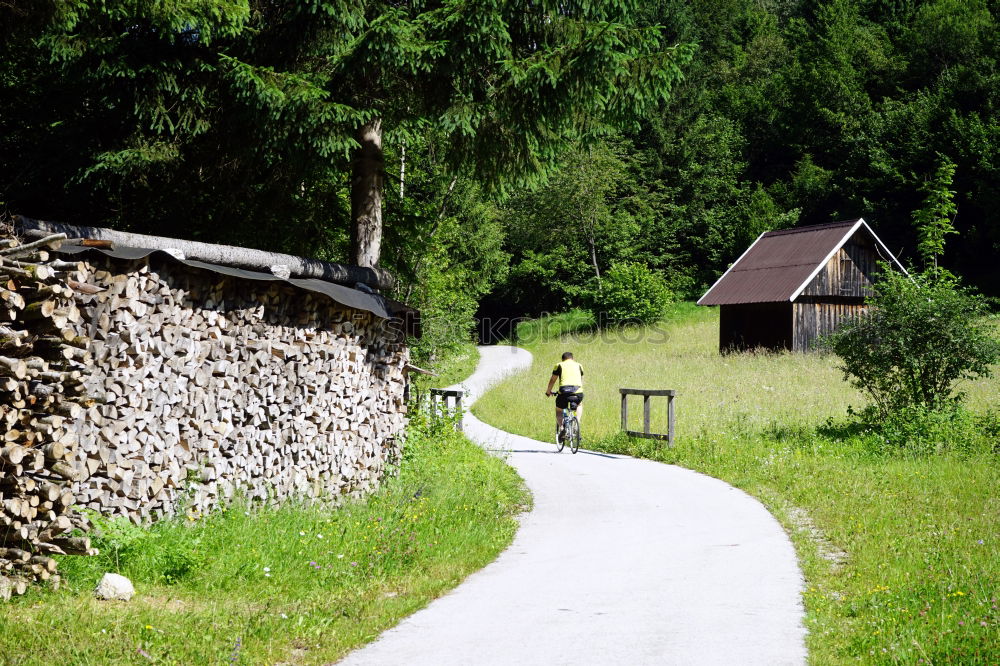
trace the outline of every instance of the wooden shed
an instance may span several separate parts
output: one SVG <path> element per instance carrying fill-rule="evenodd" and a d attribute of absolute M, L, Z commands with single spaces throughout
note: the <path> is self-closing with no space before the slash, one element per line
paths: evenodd
<path fill-rule="evenodd" d="M 896 259 L 863 219 L 845 221 L 763 233 L 699 300 L 698 305 L 720 305 L 720 352 L 760 348 L 778 350 L 809 351 L 818 337 L 833 332 L 842 320 L 863 312 L 880 262 L 888 262 L 906 272 Z"/>

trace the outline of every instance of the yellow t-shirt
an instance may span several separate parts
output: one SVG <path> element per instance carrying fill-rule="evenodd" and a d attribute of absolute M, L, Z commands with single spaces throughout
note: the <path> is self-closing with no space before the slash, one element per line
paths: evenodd
<path fill-rule="evenodd" d="M 559 377 L 559 386 L 576 386 L 582 389 L 583 383 L 583 370 L 581 365 L 572 359 L 567 359 L 557 364 L 553 370 L 553 374 Z"/>

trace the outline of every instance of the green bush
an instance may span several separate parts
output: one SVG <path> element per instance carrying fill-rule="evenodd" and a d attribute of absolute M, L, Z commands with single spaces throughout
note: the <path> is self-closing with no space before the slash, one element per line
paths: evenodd
<path fill-rule="evenodd" d="M 128 564 L 136 553 L 141 553 L 144 549 L 144 545 L 149 539 L 149 531 L 132 523 L 127 517 L 105 517 L 93 511 L 86 511 L 93 526 L 92 545 L 98 549 L 100 555 L 96 557 L 105 562 L 106 568 L 120 573 Z"/>
<path fill-rule="evenodd" d="M 957 404 L 951 404 L 945 408 L 933 410 L 922 406 L 905 407 L 884 416 L 874 407 L 849 414 L 855 420 L 845 423 L 837 423 L 831 420 L 816 430 L 820 435 L 859 445 L 861 450 L 878 455 L 890 455 L 900 453 L 922 455 L 949 453 L 976 455 L 1000 453 L 1000 413 L 976 414 Z"/>
<path fill-rule="evenodd" d="M 183 519 L 168 520 L 151 526 L 137 526 L 126 517 L 106 517 L 90 511 L 90 517 L 93 524 L 92 542 L 100 554 L 93 559 L 93 563 L 106 570 L 123 573 L 143 582 L 160 582 L 174 586 L 206 564 L 206 556 L 202 548 L 202 535 Z"/>
<path fill-rule="evenodd" d="M 612 326 L 626 324 L 649 324 L 658 321 L 664 314 L 667 307 L 673 300 L 673 296 L 661 275 L 642 264 L 630 262 L 614 264 L 604 275 L 599 285 L 590 291 L 587 297 L 588 304 L 600 326 Z"/>
<path fill-rule="evenodd" d="M 870 309 L 867 313 L 848 322 L 826 339 L 826 344 L 840 357 L 845 378 L 870 397 L 880 417 L 887 418 L 897 413 L 918 408 L 928 411 L 942 410 L 961 401 L 963 394 L 955 392 L 955 385 L 960 380 L 990 375 L 990 366 L 1000 358 L 1000 345 L 992 336 L 985 319 L 987 310 L 983 299 L 960 286 L 957 279 L 945 271 L 935 269 L 909 276 L 887 270 L 875 288 L 875 296 L 869 300 Z"/>

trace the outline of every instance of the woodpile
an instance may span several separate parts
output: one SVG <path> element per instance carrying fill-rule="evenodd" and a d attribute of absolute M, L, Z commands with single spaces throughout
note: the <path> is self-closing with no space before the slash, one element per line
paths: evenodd
<path fill-rule="evenodd" d="M 78 296 L 90 342 L 92 358 L 84 390 L 96 398 L 81 421 L 76 462 L 87 474 L 74 485 L 78 503 L 106 514 L 124 515 L 140 523 L 182 510 L 198 516 L 238 494 L 273 503 L 292 496 L 333 497 L 371 492 L 399 452 L 397 437 L 405 424 L 404 367 L 409 357 L 404 340 L 369 313 L 345 308 L 327 297 L 277 282 L 256 282 L 195 269 L 161 257 L 132 262 L 89 257 L 87 282 L 100 290 Z"/>
<path fill-rule="evenodd" d="M 32 581 L 49 580 L 57 584 L 56 563 L 49 554 L 92 554 L 88 538 L 66 536 L 72 528 L 87 528 L 86 519 L 72 511 L 76 500 L 71 485 L 81 477 L 74 463 L 77 446 L 75 420 L 84 414 L 89 404 L 83 384 L 90 358 L 87 339 L 79 335 L 83 318 L 74 298 L 77 291 L 87 289 L 82 263 L 59 261 L 53 254 L 65 236 L 58 235 L 24 245 L 12 240 L 0 241 L 0 599 L 23 593 Z"/>
<path fill-rule="evenodd" d="M 367 311 L 345 307 L 327 295 L 301 289 L 286 282 L 227 275 L 209 265 L 192 266 L 159 253 L 137 261 L 69 250 L 82 244 L 110 247 L 107 241 L 69 241 L 60 249 L 61 235 L 23 244 L 0 240 L 0 539 L 0 598 L 22 592 L 33 581 L 57 578 L 51 554 L 94 553 L 87 536 L 66 536 L 73 528 L 89 529 L 74 505 L 143 523 L 183 511 L 195 517 L 240 496 L 273 504 L 290 497 L 337 498 L 371 493 L 399 455 L 406 410 L 404 397 L 408 352 L 403 334 Z"/>

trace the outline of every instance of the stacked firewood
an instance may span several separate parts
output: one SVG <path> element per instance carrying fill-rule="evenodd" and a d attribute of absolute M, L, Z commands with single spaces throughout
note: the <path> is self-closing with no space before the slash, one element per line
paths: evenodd
<path fill-rule="evenodd" d="M 56 565 L 50 554 L 92 554 L 88 538 L 65 536 L 73 528 L 87 529 L 86 519 L 73 511 L 75 500 L 72 484 L 80 479 L 80 471 L 74 464 L 77 444 L 75 422 L 89 407 L 83 383 L 89 361 L 88 340 L 79 336 L 82 319 L 74 294 L 91 288 L 83 282 L 83 264 L 58 260 L 54 255 L 65 236 L 56 235 L 23 245 L 12 239 L 0 240 L 0 599 L 23 593 L 32 581 L 53 579 L 57 584 Z"/>
<path fill-rule="evenodd" d="M 374 489 L 401 447 L 398 438 L 405 421 L 403 369 L 408 357 L 403 339 L 370 313 L 343 307 L 327 297 L 278 282 L 256 282 L 187 267 L 165 257 L 130 262 L 89 256 L 87 281 L 102 290 L 77 296 L 92 340 L 86 391 L 97 399 L 82 419 L 76 464 L 88 474 L 74 486 L 78 503 L 107 515 L 121 515 L 143 523 L 182 510 L 196 516 L 228 502 L 235 494 L 274 504 L 292 496 L 332 497 L 364 494 Z"/>
<path fill-rule="evenodd" d="M 130 261 L 90 253 L 85 261 L 70 261 L 81 246 L 108 241 L 74 241 L 61 248 L 62 235 L 19 244 L 0 235 L 0 581 L 0 598 L 21 592 L 33 581 L 53 578 L 56 564 L 49 555 L 94 553 L 87 536 L 67 537 L 69 530 L 89 528 L 73 505 L 143 523 L 184 510 L 196 516 L 226 503 L 236 494 L 274 504 L 292 496 L 332 498 L 370 493 L 399 456 L 406 411 L 404 392 L 408 352 L 403 334 L 368 312 L 343 306 L 327 296 L 280 281 L 259 281 L 189 266 L 163 256 Z"/>

